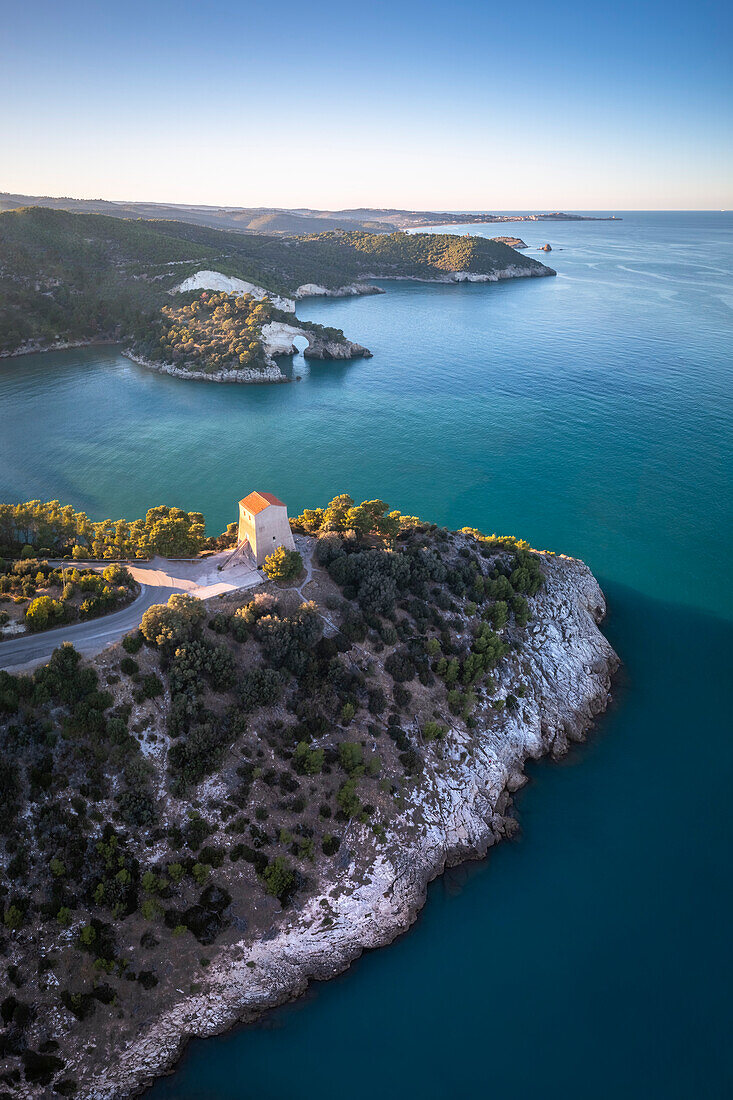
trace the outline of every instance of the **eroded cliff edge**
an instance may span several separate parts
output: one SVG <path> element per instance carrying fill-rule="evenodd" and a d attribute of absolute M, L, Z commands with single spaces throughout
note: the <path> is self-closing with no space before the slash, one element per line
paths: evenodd
<path fill-rule="evenodd" d="M 522 648 L 509 654 L 495 672 L 493 690 L 479 698 L 473 729 L 454 721 L 442 739 L 423 746 L 426 765 L 419 785 L 412 789 L 380 840 L 367 825 L 352 820 L 343 838 L 339 862 L 321 870 L 319 884 L 302 908 L 282 915 L 266 936 L 244 937 L 223 947 L 214 958 L 196 995 L 181 997 L 120 1050 L 90 1059 L 81 1053 L 67 1064 L 79 1083 L 79 1096 L 97 1099 L 128 1096 L 174 1065 L 183 1044 L 189 1037 L 213 1035 L 302 993 L 311 979 L 327 979 L 343 970 L 366 949 L 386 945 L 411 925 L 424 902 L 428 883 L 450 865 L 484 856 L 489 847 L 515 830 L 510 812 L 512 795 L 524 782 L 524 762 L 548 754 L 559 758 L 573 741 L 583 741 L 595 718 L 607 707 L 612 676 L 620 662 L 598 627 L 606 610 L 604 596 L 589 569 L 579 560 L 544 554 L 540 558 L 546 585 L 529 601 L 532 614 Z M 527 688 L 516 709 L 497 712 L 493 704 L 520 680 Z"/>

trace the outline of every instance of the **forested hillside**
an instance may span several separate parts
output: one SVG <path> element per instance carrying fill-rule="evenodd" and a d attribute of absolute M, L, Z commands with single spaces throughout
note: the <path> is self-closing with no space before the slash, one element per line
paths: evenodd
<path fill-rule="evenodd" d="M 275 294 L 292 295 L 298 287 L 309 282 L 334 289 L 367 276 L 435 278 L 455 270 L 487 275 L 511 266 L 532 274 L 548 274 L 551 270 L 505 245 L 488 239 L 447 234 L 380 234 L 334 231 L 297 237 L 249 235 L 178 222 L 132 220 L 34 207 L 0 213 L 0 352 L 9 353 L 27 344 L 97 338 L 144 339 L 153 318 L 169 300 L 168 292 L 195 272 L 208 268 L 258 285 Z"/>

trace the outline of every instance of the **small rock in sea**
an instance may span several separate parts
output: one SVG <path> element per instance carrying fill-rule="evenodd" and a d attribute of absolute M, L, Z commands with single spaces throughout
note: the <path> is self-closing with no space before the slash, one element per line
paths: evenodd
<path fill-rule="evenodd" d="M 552 250 L 552 246 L 548 243 L 546 243 L 546 244 L 540 247 L 540 250 L 547 252 L 553 251 Z"/>

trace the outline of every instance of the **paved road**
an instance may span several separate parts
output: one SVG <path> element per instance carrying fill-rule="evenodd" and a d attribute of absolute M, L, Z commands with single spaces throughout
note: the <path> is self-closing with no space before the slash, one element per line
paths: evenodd
<path fill-rule="evenodd" d="M 71 641 L 78 651 L 87 655 L 95 654 L 138 627 L 145 609 L 156 603 L 166 603 L 173 591 L 182 591 L 168 586 L 164 587 L 141 585 L 141 592 L 133 602 L 121 610 L 87 622 L 77 622 L 36 634 L 20 635 L 0 641 L 0 669 L 8 670 L 26 666 L 31 667 L 47 660 L 55 648 L 65 641 Z"/>
<path fill-rule="evenodd" d="M 199 598 L 206 599 L 226 592 L 250 588 L 262 583 L 263 577 L 246 557 L 230 566 L 231 550 L 204 559 L 184 560 L 170 560 L 157 557 L 148 562 L 123 562 L 141 587 L 140 595 L 129 605 L 121 610 L 88 622 L 77 622 L 33 635 L 16 635 L 0 641 L 0 669 L 30 668 L 47 661 L 54 649 L 65 641 L 71 641 L 81 654 L 94 655 L 139 626 L 144 611 L 153 604 L 166 603 L 172 593 L 187 592 Z M 80 568 L 104 569 L 104 565 L 97 562 L 73 562 Z M 59 561 L 48 564 L 69 567 L 69 562 Z"/>

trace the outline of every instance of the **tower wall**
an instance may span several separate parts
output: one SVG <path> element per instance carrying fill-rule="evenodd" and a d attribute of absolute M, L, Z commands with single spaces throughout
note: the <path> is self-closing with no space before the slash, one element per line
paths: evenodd
<path fill-rule="evenodd" d="M 270 505 L 253 515 L 240 503 L 238 537 L 240 542 L 246 539 L 250 545 L 258 567 L 263 564 L 267 556 L 280 546 L 293 550 L 295 546 L 287 515 L 286 506 Z"/>

